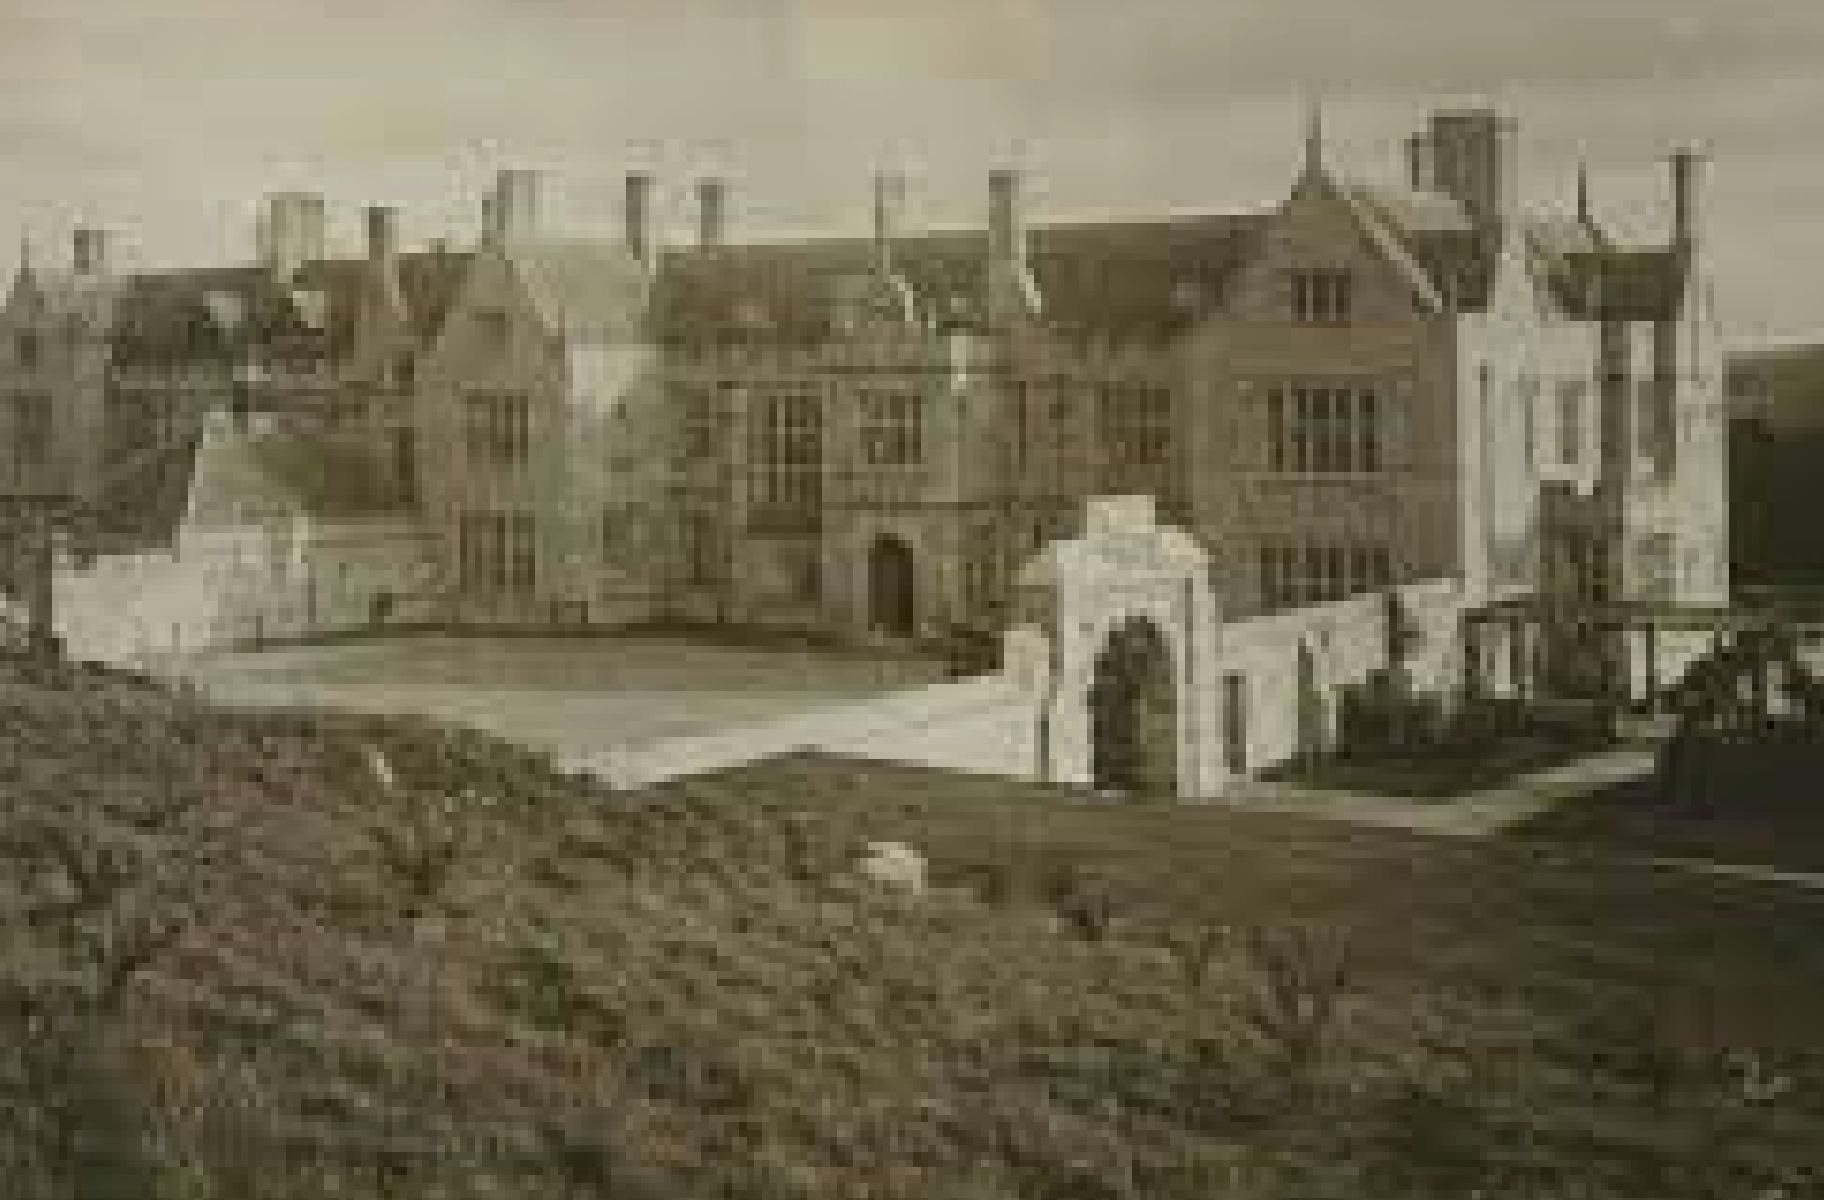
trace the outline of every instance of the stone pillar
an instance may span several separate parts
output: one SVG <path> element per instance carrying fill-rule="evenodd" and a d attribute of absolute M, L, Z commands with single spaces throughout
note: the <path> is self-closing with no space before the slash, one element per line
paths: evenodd
<path fill-rule="evenodd" d="M 1513 700 L 1525 700 L 1527 696 L 1527 621 L 1517 616 L 1507 625 L 1507 696 Z"/>
<path fill-rule="evenodd" d="M 1643 631 L 1642 651 L 1646 693 L 1645 698 L 1649 711 L 1658 711 L 1661 689 L 1659 673 L 1659 639 L 1656 625 L 1649 623 Z"/>

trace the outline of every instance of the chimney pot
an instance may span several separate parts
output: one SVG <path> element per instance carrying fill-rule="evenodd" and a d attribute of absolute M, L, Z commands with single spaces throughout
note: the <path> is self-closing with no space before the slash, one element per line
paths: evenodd
<path fill-rule="evenodd" d="M 397 254 L 397 209 L 385 206 L 370 206 L 366 211 L 367 249 L 368 258 L 375 263 L 384 263 L 392 260 Z"/>
<path fill-rule="evenodd" d="M 1407 159 L 1410 187 L 1415 191 L 1428 191 L 1434 189 L 1433 143 L 1426 134 L 1418 133 L 1408 138 L 1406 144 Z"/>
<path fill-rule="evenodd" d="M 264 215 L 258 226 L 260 238 L 259 257 L 262 264 L 277 274 L 288 279 L 306 262 L 323 258 L 325 253 L 325 209 L 322 195 L 314 192 L 289 191 L 270 194 L 267 198 Z"/>
<path fill-rule="evenodd" d="M 896 172 L 884 171 L 876 174 L 874 181 L 874 238 L 877 258 L 883 269 L 890 267 L 893 247 L 901 232 L 900 223 L 904 207 L 906 186 L 904 176 Z"/>
<path fill-rule="evenodd" d="M 989 319 L 996 322 L 1017 319 L 1037 311 L 1038 297 L 1032 292 L 1032 282 L 1027 271 L 1027 241 L 1020 194 L 1021 175 L 1011 167 L 992 170 L 989 177 L 990 204 L 989 219 L 989 281 L 986 299 Z"/>
<path fill-rule="evenodd" d="M 997 263 L 1003 265 L 1021 265 L 1025 259 L 1025 241 L 1020 196 L 1021 173 L 1012 168 L 996 168 L 989 175 L 990 209 L 989 218 L 990 252 Z"/>
<path fill-rule="evenodd" d="M 698 180 L 697 188 L 699 225 L 698 238 L 699 245 L 704 248 L 713 248 L 722 245 L 726 231 L 727 186 L 725 181 L 715 176 Z"/>
<path fill-rule="evenodd" d="M 624 212 L 625 240 L 628 251 L 637 262 L 650 266 L 652 254 L 652 199 L 654 191 L 654 177 L 648 172 L 628 172 L 625 181 Z"/>
<path fill-rule="evenodd" d="M 509 245 L 536 237 L 539 233 L 540 217 L 540 178 L 538 172 L 525 169 L 503 169 L 498 172 L 492 193 L 484 201 L 484 225 L 488 242 L 500 245 Z"/>
<path fill-rule="evenodd" d="M 1677 148 L 1669 157 L 1672 180 L 1672 242 L 1676 249 L 1687 250 L 1695 244 L 1701 218 L 1698 193 L 1702 166 L 1706 156 L 1695 146 L 1687 145 Z"/>
<path fill-rule="evenodd" d="M 74 270 L 80 275 L 100 274 L 107 269 L 107 231 L 90 227 L 82 227 L 74 231 L 72 248 Z"/>

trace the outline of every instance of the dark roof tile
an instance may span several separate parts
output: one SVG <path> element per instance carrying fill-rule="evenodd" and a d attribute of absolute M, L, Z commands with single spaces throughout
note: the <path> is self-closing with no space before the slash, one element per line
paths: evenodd
<path fill-rule="evenodd" d="M 1044 224 L 1030 228 L 1027 259 L 1048 322 L 1066 328 L 1098 328 L 1121 334 L 1157 334 L 1178 328 L 1217 301 L 1237 268 L 1250 257 L 1266 216 L 1225 214 L 1152 220 Z M 876 250 L 870 238 L 836 238 L 668 251 L 658 281 L 654 318 L 661 338 L 677 341 L 757 334 L 785 340 L 817 341 L 838 328 L 842 306 L 867 293 L 854 282 L 872 274 Z M 981 317 L 987 283 L 988 243 L 984 230 L 936 230 L 894 241 L 894 270 L 911 292 L 920 318 L 935 323 Z"/>

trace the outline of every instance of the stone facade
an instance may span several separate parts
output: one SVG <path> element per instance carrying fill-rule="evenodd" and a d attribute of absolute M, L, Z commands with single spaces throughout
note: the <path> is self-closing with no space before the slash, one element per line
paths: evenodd
<path fill-rule="evenodd" d="M 1464 602 L 1716 604 L 1727 592 L 1721 375 L 1707 290 L 1698 159 L 1673 156 L 1674 239 L 1664 247 L 1622 248 L 1587 216 L 1539 217 L 1515 205 L 1515 130 L 1499 113 L 1439 112 L 1411 142 L 1408 185 L 1370 188 L 1332 170 L 1316 128 L 1286 200 L 1268 211 L 1077 222 L 1031 220 L 1016 172 L 992 172 L 980 229 L 906 230 L 894 177 L 877 178 L 872 237 L 769 244 L 732 240 L 727 187 L 704 180 L 697 245 L 663 246 L 653 234 L 652 179 L 629 177 L 625 244 L 553 239 L 539 224 L 536 175 L 505 171 L 485 202 L 484 239 L 473 251 L 402 252 L 389 210 L 370 210 L 363 258 L 324 259 L 321 202 L 286 194 L 268 205 L 257 261 L 240 267 L 118 276 L 91 240 L 71 273 L 24 269 L 0 317 L 12 356 L 0 387 L 18 456 L 54 463 L 103 514 L 82 553 L 132 554 L 171 544 L 207 413 L 227 412 L 303 449 L 268 466 L 318 478 L 291 488 L 316 519 L 395 518 L 423 534 L 438 621 L 462 627 L 610 626 L 660 621 L 796 628 L 853 642 L 911 643 L 1002 632 L 1013 620 L 1022 569 L 1045 547 L 1082 536 L 1086 497 L 1138 494 L 1208 556 L 1198 583 L 1229 624 L 1447 579 Z M 1590 659 L 1581 633 L 1546 647 L 1558 662 Z M 37 395 L 53 395 L 52 430 L 40 438 Z"/>
<path fill-rule="evenodd" d="M 422 515 L 443 564 L 445 620 L 471 626 L 613 625 L 654 619 L 669 551 L 671 431 L 665 419 L 659 359 L 639 317 L 649 284 L 643 267 L 619 247 L 541 239 L 529 215 L 516 236 L 481 248 L 420 368 L 414 421 L 422 451 Z"/>

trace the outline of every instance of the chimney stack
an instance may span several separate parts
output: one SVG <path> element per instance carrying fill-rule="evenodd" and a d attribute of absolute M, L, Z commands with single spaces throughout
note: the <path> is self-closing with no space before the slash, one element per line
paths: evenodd
<path fill-rule="evenodd" d="M 1026 240 L 1020 194 L 1020 172 L 1011 168 L 998 168 L 990 171 L 989 253 L 996 268 L 1022 268 L 1026 260 Z"/>
<path fill-rule="evenodd" d="M 503 169 L 498 172 L 493 190 L 483 201 L 484 240 L 490 245 L 507 246 L 536 237 L 539 231 L 540 181 L 537 171 L 522 169 Z"/>
<path fill-rule="evenodd" d="M 1516 126 L 1512 119 L 1492 109 L 1478 108 L 1433 112 L 1428 136 L 1434 188 L 1456 199 L 1472 222 L 1482 229 L 1491 229 L 1512 218 L 1517 210 Z"/>
<path fill-rule="evenodd" d="M 635 260 L 648 267 L 652 266 L 653 241 L 652 234 L 652 199 L 654 192 L 654 178 L 649 172 L 630 172 L 626 175 L 623 211 L 626 247 Z"/>
<path fill-rule="evenodd" d="M 697 186 L 699 229 L 698 234 L 699 247 L 712 248 L 720 246 L 724 240 L 726 229 L 727 183 L 719 177 L 706 177 L 698 181 Z"/>
<path fill-rule="evenodd" d="M 370 262 L 378 266 L 389 266 L 395 262 L 398 248 L 397 229 L 397 209 L 384 206 L 369 206 L 366 211 L 366 238 L 367 256 Z"/>
<path fill-rule="evenodd" d="M 80 227 L 73 232 L 73 263 L 76 274 L 86 276 L 104 273 L 107 269 L 107 236 L 105 230 L 89 227 Z"/>
<path fill-rule="evenodd" d="M 1000 323 L 1017 320 L 1038 313 L 1040 301 L 1027 267 L 1027 236 L 1020 192 L 1021 178 L 1019 171 L 1009 168 L 997 168 L 989 174 L 990 193 L 987 306 L 987 317 L 991 322 Z"/>
<path fill-rule="evenodd" d="M 1406 141 L 1406 149 L 1409 178 L 1409 185 L 1413 191 L 1429 191 L 1434 189 L 1433 143 L 1425 133 L 1411 135 Z"/>
<path fill-rule="evenodd" d="M 268 195 L 263 216 L 259 224 L 259 242 L 258 251 L 260 262 L 277 276 L 288 280 L 304 263 L 323 258 L 325 253 L 325 209 L 322 195 L 314 192 L 288 191 Z"/>
<path fill-rule="evenodd" d="M 1698 191 L 1705 156 L 1695 147 L 1687 145 L 1677 149 L 1669 156 L 1672 188 L 1672 246 L 1678 250 L 1688 253 L 1696 242 L 1701 215 Z"/>
<path fill-rule="evenodd" d="M 873 231 L 876 260 L 882 272 L 891 270 L 894 244 L 901 234 L 900 225 L 905 202 L 906 180 L 899 172 L 883 171 L 876 174 L 874 181 L 874 198 Z"/>

